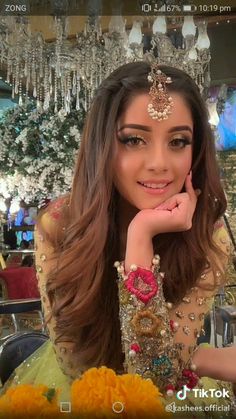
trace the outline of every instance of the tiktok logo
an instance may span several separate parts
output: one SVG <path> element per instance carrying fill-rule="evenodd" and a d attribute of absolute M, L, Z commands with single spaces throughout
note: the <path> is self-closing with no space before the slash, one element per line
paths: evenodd
<path fill-rule="evenodd" d="M 187 392 L 191 391 L 190 390 L 186 385 L 184 385 L 182 390 L 178 391 L 176 395 L 176 397 L 180 400 L 185 400 L 187 396 Z"/>

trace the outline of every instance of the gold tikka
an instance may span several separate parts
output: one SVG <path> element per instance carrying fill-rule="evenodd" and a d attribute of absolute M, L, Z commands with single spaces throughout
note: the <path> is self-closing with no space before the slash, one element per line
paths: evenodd
<path fill-rule="evenodd" d="M 159 68 L 157 63 L 151 64 L 151 70 L 148 76 L 148 81 L 152 83 L 152 85 L 150 88 L 149 94 L 151 98 L 151 102 L 148 105 L 148 112 L 152 119 L 159 121 L 166 120 L 171 113 L 171 109 L 173 106 L 173 102 L 172 97 L 168 95 L 166 85 L 172 83 L 171 77 L 167 77 Z"/>

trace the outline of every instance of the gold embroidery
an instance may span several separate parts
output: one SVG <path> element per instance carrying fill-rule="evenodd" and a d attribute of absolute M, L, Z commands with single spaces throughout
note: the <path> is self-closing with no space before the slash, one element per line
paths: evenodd
<path fill-rule="evenodd" d="M 191 345 L 188 347 L 188 351 L 191 356 L 192 356 L 195 351 L 196 351 L 197 347 L 197 345 Z"/>
<path fill-rule="evenodd" d="M 153 313 L 148 310 L 144 310 L 146 311 L 140 311 L 136 313 L 132 321 L 131 322 L 133 325 L 138 336 L 148 336 L 150 337 L 155 335 L 161 324 L 161 320 L 154 315 Z"/>
<path fill-rule="evenodd" d="M 198 338 L 200 337 L 200 333 L 199 333 L 198 329 L 194 329 L 194 335 L 197 339 Z"/>
<path fill-rule="evenodd" d="M 43 283 L 40 287 L 40 289 L 42 293 L 46 293 L 46 285 L 44 284 Z"/>
<path fill-rule="evenodd" d="M 177 310 L 175 313 L 177 317 L 181 319 L 184 318 L 184 314 L 183 311 Z"/>
<path fill-rule="evenodd" d="M 203 305 L 204 301 L 205 303 L 205 298 L 203 297 L 198 297 L 197 296 L 196 301 L 199 306 Z"/>
<path fill-rule="evenodd" d="M 194 321 L 195 319 L 195 314 L 194 313 L 190 313 L 189 312 L 188 317 L 191 321 Z"/>
<path fill-rule="evenodd" d="M 118 285 L 120 304 L 120 311 L 122 346 L 125 356 L 124 368 L 126 372 L 139 374 L 144 377 L 152 379 L 154 383 L 165 391 L 166 385 L 169 383 L 175 385 L 178 376 L 182 376 L 183 364 L 180 353 L 182 345 L 173 341 L 173 333 L 170 326 L 169 311 L 163 295 L 162 286 L 163 276 L 159 272 L 159 265 L 153 263 L 152 270 L 158 288 L 158 292 L 146 303 L 137 298 L 135 301 L 129 299 L 127 304 L 121 302 L 127 300 L 123 295 L 130 294 L 126 286 L 129 275 L 118 270 L 118 276 L 119 278 Z M 171 377 L 167 377 L 158 374 L 158 363 L 161 362 L 171 363 Z M 141 352 L 136 353 L 131 346 L 135 344 L 140 347 Z M 120 263 L 115 267 L 120 268 Z M 159 359 L 163 354 L 164 358 Z"/>
<path fill-rule="evenodd" d="M 187 335 L 191 334 L 190 333 L 190 328 L 187 326 L 183 326 L 183 332 Z"/>
<path fill-rule="evenodd" d="M 189 297 L 185 297 L 181 300 L 186 303 L 191 303 L 191 298 Z"/>
<path fill-rule="evenodd" d="M 200 333 L 204 336 L 205 336 L 205 332 L 204 328 L 201 328 L 201 332 Z"/>
<path fill-rule="evenodd" d="M 43 271 L 42 267 L 40 265 L 36 265 L 36 270 L 38 273 L 42 273 Z"/>

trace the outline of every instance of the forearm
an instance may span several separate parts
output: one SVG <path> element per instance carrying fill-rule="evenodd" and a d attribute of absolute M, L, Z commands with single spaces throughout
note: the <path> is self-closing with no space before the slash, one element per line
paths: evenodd
<path fill-rule="evenodd" d="M 133 228 L 128 229 L 127 240 L 125 259 L 125 269 L 128 273 L 132 264 L 136 264 L 143 267 L 150 268 L 151 266 L 153 255 L 153 246 L 152 239 L 147 237 L 140 231 L 135 231 Z"/>
<path fill-rule="evenodd" d="M 219 380 L 227 381 L 232 382 L 236 382 L 236 346 L 231 347 L 223 348 L 199 347 L 198 349 L 194 354 L 193 358 L 193 362 L 197 368 L 196 372 L 200 378 L 204 376 Z"/>

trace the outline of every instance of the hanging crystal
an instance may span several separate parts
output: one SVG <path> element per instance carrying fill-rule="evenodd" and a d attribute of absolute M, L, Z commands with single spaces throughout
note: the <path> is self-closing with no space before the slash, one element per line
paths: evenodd
<path fill-rule="evenodd" d="M 117 10 L 113 15 L 109 24 L 109 30 L 106 34 L 101 31 L 101 17 L 94 15 L 87 16 L 84 31 L 77 33 L 75 38 L 68 39 L 68 23 L 70 18 L 61 17 L 52 18 L 55 35 L 55 41 L 45 42 L 41 33 L 31 32 L 28 18 L 24 16 L 6 16 L 1 18 L 0 33 L 0 60 L 7 73 L 6 78 L 8 83 L 12 83 L 12 96 L 19 94 L 20 84 L 23 98 L 23 88 L 27 96 L 31 95 L 40 102 L 46 111 L 49 106 L 50 100 L 54 101 L 55 112 L 57 113 L 61 97 L 63 106 L 68 112 L 71 107 L 72 100 L 76 100 L 76 109 L 80 108 L 81 104 L 80 83 L 83 90 L 83 98 L 86 109 L 89 107 L 95 91 L 105 77 L 109 75 L 114 69 L 123 64 L 135 60 L 143 55 L 143 48 L 141 44 L 137 54 L 137 48 L 131 48 L 125 27 L 126 22 Z M 154 57 L 156 52 L 160 63 L 170 64 L 178 68 L 183 69 L 198 83 L 201 90 L 209 84 L 209 64 L 210 60 L 209 41 L 206 31 L 206 26 L 197 23 L 199 35 L 197 45 L 195 31 L 188 27 L 186 32 L 186 23 L 191 19 L 186 17 L 183 32 L 182 48 L 180 43 L 178 47 L 173 45 L 171 38 L 166 34 L 166 30 L 157 29 L 152 36 L 152 46 L 147 55 Z M 178 17 L 170 24 L 181 26 L 184 22 L 183 17 Z M 139 43 L 141 39 L 140 23 L 139 32 Z M 148 20 L 153 22 L 153 17 Z M 169 22 L 167 17 L 167 28 Z M 190 42 L 188 36 L 192 37 Z"/>
<path fill-rule="evenodd" d="M 77 72 L 73 71 L 72 86 L 72 95 L 75 96 L 76 94 L 76 73 Z"/>
<path fill-rule="evenodd" d="M 54 113 L 57 113 L 58 111 L 58 105 L 57 100 L 58 102 L 57 86 L 57 76 L 55 71 L 54 76 Z"/>
<path fill-rule="evenodd" d="M 78 70 L 77 69 L 76 82 L 76 110 L 79 110 L 80 108 L 80 75 Z"/>
<path fill-rule="evenodd" d="M 23 102 L 22 95 L 22 80 L 20 77 L 19 82 L 19 103 L 18 101 L 20 107 L 21 105 L 22 107 Z"/>

